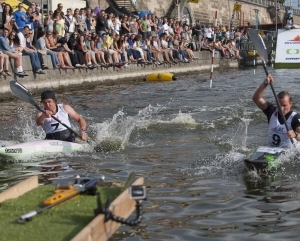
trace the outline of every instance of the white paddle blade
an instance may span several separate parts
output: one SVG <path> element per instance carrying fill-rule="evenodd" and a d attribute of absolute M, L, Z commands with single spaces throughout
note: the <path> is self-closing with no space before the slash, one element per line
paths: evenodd
<path fill-rule="evenodd" d="M 258 52 L 261 59 L 266 63 L 268 60 L 268 50 L 266 45 L 262 37 L 255 30 L 251 29 L 249 31 L 249 36 L 251 41 L 255 47 L 256 51 Z"/>

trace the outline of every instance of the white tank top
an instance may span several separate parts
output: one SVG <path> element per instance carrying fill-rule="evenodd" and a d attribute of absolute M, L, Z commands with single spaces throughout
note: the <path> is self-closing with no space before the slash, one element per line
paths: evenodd
<path fill-rule="evenodd" d="M 66 130 L 67 128 L 62 125 L 58 122 L 52 118 L 51 117 L 49 118 L 45 118 L 45 120 L 42 126 L 42 127 L 46 134 L 49 134 Z M 54 116 L 63 123 L 68 126 L 71 127 L 68 114 L 65 111 L 63 107 L 63 104 L 57 104 L 57 108 L 58 110 L 56 114 Z"/>
<path fill-rule="evenodd" d="M 283 147 L 291 147 L 292 145 L 290 138 L 287 135 L 287 131 L 285 125 L 280 123 L 278 119 L 278 110 L 276 110 L 272 115 L 269 122 L 269 131 L 268 142 L 270 146 Z M 296 112 L 292 112 L 290 116 L 286 121 L 289 130 L 292 130 L 291 125 L 292 120 L 295 115 L 297 114 Z M 293 138 L 294 142 L 298 142 L 294 139 Z"/>
<path fill-rule="evenodd" d="M 54 20 L 53 19 L 49 19 L 48 27 L 48 31 L 49 31 L 53 32 Z"/>

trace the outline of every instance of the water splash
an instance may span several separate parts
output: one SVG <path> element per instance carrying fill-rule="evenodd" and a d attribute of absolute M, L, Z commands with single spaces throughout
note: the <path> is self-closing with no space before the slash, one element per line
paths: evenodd
<path fill-rule="evenodd" d="M 124 150 L 129 143 L 129 139 L 133 131 L 139 123 L 139 128 L 147 128 L 151 122 L 151 120 L 158 112 L 162 110 L 161 106 L 154 107 L 150 105 L 149 106 L 138 112 L 138 114 L 134 116 L 128 116 L 122 111 L 118 111 L 113 117 L 111 121 L 106 121 L 103 123 L 98 123 L 91 125 L 91 129 L 96 133 L 95 137 L 96 147 L 104 151 L 117 151 Z"/>
<path fill-rule="evenodd" d="M 238 127 L 232 137 L 226 139 L 225 137 L 215 138 L 217 145 L 226 146 L 226 153 L 220 153 L 220 152 L 213 157 L 202 160 L 201 159 L 197 160 L 196 165 L 193 165 L 194 175 L 201 176 L 220 176 L 224 177 L 231 176 L 235 176 L 239 174 L 244 168 L 243 159 L 246 157 L 245 152 L 249 151 L 246 145 L 248 129 L 249 123 L 253 120 L 246 118 L 241 118 Z"/>
<path fill-rule="evenodd" d="M 21 142 L 23 142 L 35 140 L 40 140 L 45 139 L 45 135 L 44 132 L 41 127 L 37 126 L 34 120 L 30 119 L 26 119 L 23 124 L 16 128 L 20 129 L 19 130 L 21 134 Z"/>
<path fill-rule="evenodd" d="M 241 118 L 241 122 L 240 122 L 238 127 L 235 133 L 232 138 L 232 143 L 233 149 L 238 151 L 239 150 L 245 151 L 249 151 L 246 146 L 248 130 L 249 125 L 252 120 L 253 119 Z"/>
<path fill-rule="evenodd" d="M 168 127 L 176 125 L 184 125 L 186 128 L 193 129 L 199 124 L 190 114 L 179 112 L 175 117 L 170 120 L 163 120 L 165 114 L 159 114 L 168 107 L 166 107 L 159 105 L 155 106 L 150 105 L 145 108 L 139 111 L 137 115 L 133 116 L 127 116 L 123 111 L 119 111 L 113 116 L 112 120 L 108 120 L 102 123 L 98 123 L 91 125 L 91 129 L 94 134 L 93 138 L 95 143 L 96 149 L 107 152 L 114 151 L 119 151 L 123 150 L 128 146 L 130 137 L 135 129 L 139 130 L 151 128 L 162 130 L 160 127 L 163 126 L 163 130 L 169 130 Z M 145 146 L 142 140 L 137 140 L 134 146 Z M 145 145 L 149 147 L 149 144 Z"/>
<path fill-rule="evenodd" d="M 185 113 L 182 113 L 181 110 L 180 110 L 178 115 L 173 119 L 169 122 L 172 123 L 179 124 L 183 124 L 188 126 L 192 128 L 195 128 L 198 124 L 194 118 L 189 114 Z"/>

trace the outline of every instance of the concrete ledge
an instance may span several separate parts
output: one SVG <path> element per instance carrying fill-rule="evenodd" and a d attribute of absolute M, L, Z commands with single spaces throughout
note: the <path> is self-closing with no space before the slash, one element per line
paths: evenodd
<path fill-rule="evenodd" d="M 207 51 L 202 52 L 194 52 L 194 55 L 199 58 L 189 63 L 179 63 L 176 65 L 171 65 L 164 64 L 159 66 L 153 64 L 149 65 L 139 64 L 131 64 L 127 67 L 117 68 L 96 68 L 92 70 L 74 69 L 52 69 L 52 65 L 50 56 L 45 56 L 45 63 L 49 68 L 49 70 L 45 70 L 46 74 L 42 75 L 33 73 L 31 69 L 30 59 L 29 56 L 23 56 L 23 69 L 30 75 L 23 78 L 15 77 L 16 79 L 32 92 L 48 89 L 61 90 L 66 89 L 78 89 L 91 88 L 96 85 L 117 83 L 127 81 L 135 81 L 137 82 L 144 81 L 146 75 L 156 72 L 171 72 L 178 75 L 184 75 L 190 73 L 203 71 L 210 72 L 211 70 L 211 62 L 212 60 L 211 53 Z M 0 76 L 0 100 L 4 100 L 14 98 L 10 91 L 9 82 L 15 78 Z M 217 52 L 215 53 L 214 64 L 214 68 L 220 69 L 220 71 L 238 67 L 238 60 L 221 60 Z"/>

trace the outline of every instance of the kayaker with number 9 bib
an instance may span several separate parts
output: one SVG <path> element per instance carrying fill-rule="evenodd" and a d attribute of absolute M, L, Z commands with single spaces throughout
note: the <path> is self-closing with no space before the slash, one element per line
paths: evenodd
<path fill-rule="evenodd" d="M 268 142 L 270 146 L 281 147 L 291 147 L 292 145 L 290 138 L 294 138 L 293 139 L 295 143 L 300 140 L 300 115 L 297 113 L 291 110 L 293 103 L 292 98 L 288 92 L 284 91 L 280 92 L 277 96 L 282 110 L 282 112 L 285 117 L 287 126 L 289 131 L 286 130 L 284 118 L 283 119 L 278 110 L 277 106 L 265 101 L 263 97 L 264 92 L 268 85 L 274 81 L 273 77 L 269 74 L 264 81 L 258 88 L 254 94 L 252 98 L 256 104 L 263 112 L 267 116 L 268 120 L 269 127 Z"/>
<path fill-rule="evenodd" d="M 62 123 L 70 127 L 71 129 L 71 124 L 69 118 L 71 118 L 77 122 L 78 122 L 80 129 L 80 135 L 81 139 L 85 141 L 87 140 L 86 129 L 86 121 L 70 106 L 66 104 L 57 104 L 57 100 L 55 94 L 52 90 L 47 90 L 41 93 L 41 101 L 44 107 L 45 112 L 38 112 L 36 116 L 36 121 L 37 125 L 42 127 L 46 134 L 46 139 L 62 140 L 63 141 L 75 142 L 75 136 L 71 131 L 61 124 Z M 61 123 L 60 123 L 52 118 L 51 115 L 55 116 Z"/>

